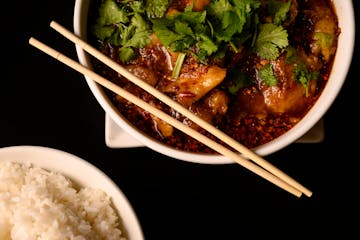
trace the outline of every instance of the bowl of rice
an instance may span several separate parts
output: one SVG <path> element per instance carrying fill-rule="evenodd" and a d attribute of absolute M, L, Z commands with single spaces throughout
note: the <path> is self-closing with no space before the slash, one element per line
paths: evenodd
<path fill-rule="evenodd" d="M 66 152 L 51 148 L 36 146 L 13 146 L 0 148 L 0 239 L 4 240 L 29 239 L 43 239 L 52 240 L 69 239 L 74 240 L 89 239 L 140 240 L 144 239 L 141 227 L 134 210 L 125 195 L 113 181 L 100 170 L 85 160 Z"/>

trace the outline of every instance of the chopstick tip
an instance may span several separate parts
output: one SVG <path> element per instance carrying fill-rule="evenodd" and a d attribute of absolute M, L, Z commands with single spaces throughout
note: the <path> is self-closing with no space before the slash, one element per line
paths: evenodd
<path fill-rule="evenodd" d="M 34 45 L 32 44 L 36 41 L 34 37 L 30 37 L 29 40 L 29 44 Z"/>

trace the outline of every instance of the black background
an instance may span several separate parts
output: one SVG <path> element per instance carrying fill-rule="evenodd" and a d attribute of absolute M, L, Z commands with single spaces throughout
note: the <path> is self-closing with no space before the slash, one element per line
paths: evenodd
<path fill-rule="evenodd" d="M 265 158 L 313 191 L 313 196 L 297 198 L 236 164 L 218 165 L 203 165 L 181 161 L 165 156 L 147 148 L 111 149 L 105 145 L 104 128 L 105 113 L 92 94 L 83 76 L 28 44 L 28 39 L 33 36 L 76 60 L 75 46 L 48 26 L 53 19 L 69 29 L 73 29 L 73 13 L 75 1 L 26 1 L 2 1 L 1 28 L 1 52 L 0 123 L 0 147 L 19 145 L 36 145 L 56 148 L 76 155 L 92 163 L 112 178 L 126 195 L 136 211 L 146 239 L 250 239 L 244 236 L 280 238 L 339 237 L 346 239 L 359 237 L 360 225 L 359 171 L 357 167 L 359 163 L 359 76 L 360 42 L 356 39 L 354 56 L 350 71 L 343 87 L 336 100 L 324 117 L 325 127 L 325 139 L 321 144 L 293 144 L 276 153 L 270 155 Z M 359 1 L 353 1 L 357 20 L 359 15 Z"/>

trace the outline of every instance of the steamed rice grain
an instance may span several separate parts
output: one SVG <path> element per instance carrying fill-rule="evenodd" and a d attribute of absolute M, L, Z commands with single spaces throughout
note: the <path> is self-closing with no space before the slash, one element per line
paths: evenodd
<path fill-rule="evenodd" d="M 86 188 L 77 189 L 74 184 L 67 178 L 59 173 L 48 171 L 44 169 L 27 164 L 23 164 L 5 161 L 0 163 L 0 240 L 22 240 L 26 239 L 47 240 L 114 240 L 125 239 L 120 228 L 120 220 L 116 212 L 112 207 L 110 197 L 102 190 L 85 187 Z"/>

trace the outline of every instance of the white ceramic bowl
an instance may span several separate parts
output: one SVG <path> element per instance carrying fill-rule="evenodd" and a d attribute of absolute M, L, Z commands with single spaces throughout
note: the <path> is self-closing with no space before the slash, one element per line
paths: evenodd
<path fill-rule="evenodd" d="M 253 149 L 258 155 L 265 156 L 271 154 L 285 147 L 299 139 L 311 129 L 323 116 L 332 104 L 340 91 L 345 80 L 351 63 L 353 52 L 355 37 L 355 21 L 352 0 L 333 0 L 339 20 L 339 25 L 341 29 L 341 33 L 338 40 L 338 47 L 330 77 L 326 86 L 316 103 L 303 119 L 287 132 L 274 140 L 258 147 Z M 225 164 L 234 162 L 230 159 L 220 156 L 204 154 L 195 154 L 177 150 L 156 141 L 143 134 L 131 125 L 127 120 L 122 117 L 106 95 L 101 86 L 96 83 L 90 78 L 85 76 L 88 84 L 91 90 L 99 103 L 105 111 L 113 120 L 118 125 L 124 130 L 146 146 L 156 151 L 174 158 L 186 161 L 207 164 Z M 75 4 L 73 24 L 75 33 L 86 41 L 87 37 L 86 29 L 87 27 L 87 13 L 90 0 L 76 0 Z M 80 63 L 91 68 L 90 60 L 86 52 L 77 46 L 77 53 Z"/>
<path fill-rule="evenodd" d="M 11 146 L 9 147 L 0 148 L 0 161 L 14 161 L 20 163 L 30 163 L 45 170 L 58 172 L 77 184 L 83 187 L 89 187 L 101 189 L 107 193 L 111 198 L 114 205 L 119 214 L 123 226 L 124 234 L 128 240 L 143 240 L 144 238 L 140 224 L 134 211 L 130 203 L 124 194 L 116 184 L 106 175 L 100 170 L 88 162 L 76 156 L 66 152 L 52 148 L 37 146 Z"/>

